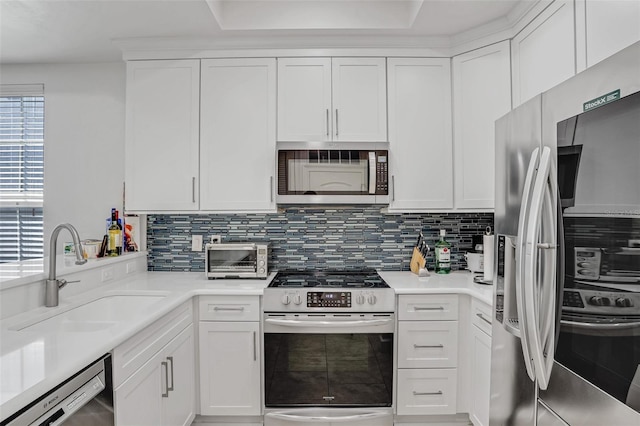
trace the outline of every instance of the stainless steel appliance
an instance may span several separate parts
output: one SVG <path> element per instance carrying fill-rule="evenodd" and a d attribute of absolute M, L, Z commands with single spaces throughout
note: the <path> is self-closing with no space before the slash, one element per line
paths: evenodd
<path fill-rule="evenodd" d="M 496 186 L 495 229 L 498 241 L 495 270 L 495 320 L 493 325 L 490 412 L 490 425 L 640 425 L 640 287 L 636 241 L 640 234 L 640 55 L 640 42 L 615 55 L 527 102 L 496 122 Z"/>
<path fill-rule="evenodd" d="M 393 368 L 393 345 L 395 325 L 395 293 L 374 270 L 361 271 L 335 271 L 325 272 L 287 271 L 279 272 L 264 292 L 265 404 L 265 426 L 345 423 L 352 426 L 389 426 L 393 425 L 392 400 Z"/>
<path fill-rule="evenodd" d="M 1 423 L 2 426 L 47 425 L 83 426 L 87 425 L 98 426 L 113 426 L 115 421 L 113 407 L 113 392 L 111 378 L 111 356 L 105 356 L 76 374 Z"/>
<path fill-rule="evenodd" d="M 303 203 L 307 204 L 346 203 L 389 204 L 388 143 L 374 143 L 368 144 L 354 143 L 278 143 L 278 155 L 277 202 L 282 204 Z"/>
<path fill-rule="evenodd" d="M 269 273 L 269 244 L 241 243 L 205 244 L 205 270 L 207 278 L 211 279 L 220 278 L 255 278 L 266 279 Z"/>

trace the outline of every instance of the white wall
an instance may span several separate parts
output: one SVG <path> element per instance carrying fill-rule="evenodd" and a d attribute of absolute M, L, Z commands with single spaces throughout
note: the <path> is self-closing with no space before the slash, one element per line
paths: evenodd
<path fill-rule="evenodd" d="M 44 133 L 45 161 L 44 211 L 45 257 L 48 253 L 49 234 L 58 223 L 69 222 L 77 228 L 82 239 L 91 238 L 101 239 L 105 232 L 105 219 L 110 216 L 110 208 L 115 207 L 122 211 L 122 191 L 124 172 L 125 62 L 115 63 L 85 64 L 48 64 L 6 65 L 0 66 L 0 84 L 28 84 L 43 83 L 45 92 L 45 128 Z M 67 232 L 62 230 L 59 243 L 70 238 Z"/>

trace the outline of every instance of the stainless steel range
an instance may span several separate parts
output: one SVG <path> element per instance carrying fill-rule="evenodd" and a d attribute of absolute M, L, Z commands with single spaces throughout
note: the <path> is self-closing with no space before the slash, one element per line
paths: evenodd
<path fill-rule="evenodd" d="M 264 293 L 265 403 L 265 426 L 288 425 L 293 421 L 298 425 L 315 424 L 320 421 L 345 423 L 349 425 L 386 426 L 392 425 L 393 344 L 395 325 L 395 291 L 373 270 L 359 271 L 334 271 L 324 272 L 290 271 L 279 272 Z"/>

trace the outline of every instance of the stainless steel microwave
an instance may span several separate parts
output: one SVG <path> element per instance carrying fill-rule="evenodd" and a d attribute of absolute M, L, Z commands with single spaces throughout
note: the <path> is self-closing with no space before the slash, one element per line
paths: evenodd
<path fill-rule="evenodd" d="M 284 204 L 389 204 L 389 170 L 388 143 L 323 143 L 278 143 L 277 168 L 277 203 Z"/>
<path fill-rule="evenodd" d="M 206 244 L 205 249 L 205 269 L 207 278 L 211 279 L 222 278 L 253 278 L 266 279 L 269 272 L 268 256 L 269 258 L 269 244 L 241 243 L 221 243 L 219 244 Z"/>

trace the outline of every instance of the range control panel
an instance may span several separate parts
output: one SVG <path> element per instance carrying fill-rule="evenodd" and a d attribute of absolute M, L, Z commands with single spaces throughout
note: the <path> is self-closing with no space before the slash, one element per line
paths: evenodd
<path fill-rule="evenodd" d="M 337 292 L 313 292 L 307 292 L 307 307 L 313 307 L 346 308 L 351 308 L 351 292 L 335 291 Z"/>

